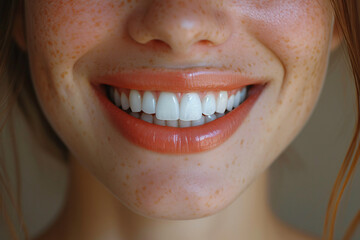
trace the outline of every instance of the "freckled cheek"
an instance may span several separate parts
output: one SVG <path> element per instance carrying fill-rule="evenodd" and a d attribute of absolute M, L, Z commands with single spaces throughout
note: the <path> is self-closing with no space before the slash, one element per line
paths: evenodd
<path fill-rule="evenodd" d="M 57 64 L 76 60 L 94 47 L 108 37 L 118 33 L 121 27 L 123 17 L 114 9 L 104 3 L 99 6 L 88 4 L 84 6 L 81 10 L 75 10 L 68 6 L 63 6 L 59 10 L 55 6 L 47 7 L 40 4 L 35 4 L 40 6 L 29 7 L 27 17 L 27 21 L 28 37 L 29 43 L 36 52 L 45 55 L 46 59 L 52 61 Z M 79 3 L 77 6 L 81 6 Z"/>

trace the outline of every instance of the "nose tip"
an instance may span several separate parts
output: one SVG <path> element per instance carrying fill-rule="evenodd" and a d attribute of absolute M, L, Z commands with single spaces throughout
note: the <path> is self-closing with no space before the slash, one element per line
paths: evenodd
<path fill-rule="evenodd" d="M 197 45 L 215 46 L 224 43 L 230 35 L 230 24 L 227 24 L 225 14 L 215 9 L 208 4 L 202 4 L 198 3 L 198 6 L 194 6 L 194 2 L 187 4 L 181 1 L 182 4 L 168 3 L 172 1 L 155 1 L 145 9 L 133 15 L 128 24 L 128 30 L 129 34 L 134 41 L 141 44 L 150 46 L 155 44 L 161 46 L 169 48 L 175 53 L 186 53 L 193 47 Z"/>

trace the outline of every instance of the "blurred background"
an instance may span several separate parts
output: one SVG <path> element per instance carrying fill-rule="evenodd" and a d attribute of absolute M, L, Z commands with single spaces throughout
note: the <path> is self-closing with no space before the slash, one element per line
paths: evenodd
<path fill-rule="evenodd" d="M 270 185 L 271 205 L 276 215 L 281 219 L 299 229 L 320 236 L 322 232 L 327 205 L 332 187 L 344 158 L 354 130 L 355 118 L 355 91 L 352 78 L 341 47 L 331 55 L 326 81 L 317 105 L 309 121 L 297 137 L 270 168 Z M 18 117 L 14 124 L 18 141 L 22 189 L 21 194 L 25 222 L 29 229 L 30 236 L 36 236 L 54 221 L 64 203 L 68 179 L 68 173 L 65 164 L 54 159 L 50 154 L 40 151 L 29 134 L 29 129 L 22 118 Z M 360 175 L 358 166 L 356 173 L 343 198 L 338 215 L 335 231 L 336 239 L 341 239 L 354 216 L 360 207 Z M 4 146 L 5 154 L 9 157 L 14 154 L 10 151 L 7 152 L 9 131 L 6 127 L 1 135 Z M 0 218 L 0 239 L 10 239 L 6 234 L 4 221 Z M 8 172 L 15 171 L 15 166 L 8 162 Z M 360 239 L 360 230 L 359 228 L 353 239 Z M 14 183 L 16 176 L 10 175 Z"/>

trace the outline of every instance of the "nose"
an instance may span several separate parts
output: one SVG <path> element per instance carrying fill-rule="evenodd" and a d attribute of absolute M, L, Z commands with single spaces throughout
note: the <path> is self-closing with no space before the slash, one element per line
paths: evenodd
<path fill-rule="evenodd" d="M 229 37 L 231 33 L 230 25 L 226 17 L 226 14 L 207 1 L 196 1 L 186 0 L 180 1 L 158 0 L 154 0 L 133 15 L 128 23 L 128 32 L 132 39 L 136 42 L 146 46 L 155 46 L 154 45 L 170 48 L 173 53 L 186 53 L 194 47 L 201 45 L 204 46 L 216 46 L 225 42 Z"/>

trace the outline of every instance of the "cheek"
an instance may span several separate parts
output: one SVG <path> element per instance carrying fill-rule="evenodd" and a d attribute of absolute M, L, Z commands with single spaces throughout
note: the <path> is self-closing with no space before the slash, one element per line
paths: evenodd
<path fill-rule="evenodd" d="M 86 76 L 74 76 L 74 68 L 79 60 L 92 51 L 96 51 L 96 47 L 99 43 L 104 42 L 106 38 L 115 36 L 121 29 L 120 23 L 125 11 L 126 7 L 131 7 L 130 3 L 125 7 L 123 2 L 110 0 L 99 1 L 71 0 L 39 0 L 37 1 L 25 1 L 27 40 L 29 59 L 32 77 L 39 101 L 43 108 L 45 113 L 52 122 L 52 124 L 62 126 L 64 123 L 57 124 L 57 119 L 62 119 L 62 121 L 68 121 L 59 113 L 66 113 L 76 118 L 74 103 L 86 102 L 81 97 L 81 91 L 87 91 L 82 83 Z M 60 133 L 67 132 L 66 129 Z M 83 96 L 88 96 L 86 92 Z M 80 111 L 77 109 L 78 116 Z"/>
<path fill-rule="evenodd" d="M 117 33 L 121 20 L 124 16 L 125 8 L 132 5 L 124 6 L 124 2 L 110 0 L 98 1 L 92 1 L 78 0 L 80 1 L 64 0 L 55 1 L 49 0 L 41 0 L 37 1 L 28 1 L 26 5 L 26 18 L 29 49 L 37 54 L 37 58 L 42 58 L 44 63 L 52 67 L 63 65 L 71 66 L 76 60 L 92 49 L 99 43 L 108 37 L 113 36 Z M 63 72 L 59 74 L 63 77 L 69 73 Z"/>
<path fill-rule="evenodd" d="M 328 20 L 332 18 L 331 13 L 331 8 L 329 3 L 320 3 L 323 1 L 313 1 L 308 0 L 300 1 L 287 0 L 283 1 L 268 1 L 273 3 L 264 6 L 260 8 L 251 8 L 254 10 L 248 12 L 249 25 L 247 30 L 255 36 L 257 40 L 271 49 L 284 65 L 288 66 L 296 64 L 304 64 L 301 60 L 310 59 L 316 61 L 323 51 L 327 51 L 327 44 L 330 36 L 331 22 Z"/>
<path fill-rule="evenodd" d="M 278 140 L 279 145 L 284 146 L 289 144 L 299 132 L 306 122 L 315 106 L 317 100 L 324 80 L 327 65 L 331 35 L 332 21 L 331 8 L 327 1 L 293 1 L 293 3 L 289 3 L 288 7 L 281 10 L 289 13 L 279 18 L 274 15 L 264 17 L 268 20 L 272 18 L 272 21 L 265 22 L 261 18 L 254 22 L 256 31 L 253 32 L 257 39 L 263 43 L 267 44 L 282 65 L 285 71 L 283 81 L 279 81 L 277 103 L 270 111 L 278 116 L 273 121 L 268 123 L 267 127 L 272 138 Z"/>
<path fill-rule="evenodd" d="M 311 1 L 313 0 L 295 1 L 284 0 L 282 1 L 271 1 L 256 10 L 250 11 L 248 29 L 254 36 L 259 41 L 268 47 L 283 66 L 285 74 L 279 94 L 290 91 L 284 91 L 290 86 L 296 92 L 291 99 L 302 98 L 298 93 L 302 91 L 309 91 L 313 92 L 308 96 L 314 96 L 320 90 L 324 75 L 328 56 L 332 25 L 332 13 L 329 1 Z"/>
<path fill-rule="evenodd" d="M 308 1 L 280 0 L 278 1 L 262 1 L 269 3 L 254 7 L 256 0 L 246 6 L 239 6 L 238 11 L 242 11 L 247 15 L 241 15 L 237 21 L 243 23 L 246 31 L 257 46 L 265 46 L 266 50 L 270 50 L 273 59 L 266 61 L 265 70 L 269 72 L 278 64 L 284 71 L 284 75 L 271 82 L 272 96 L 269 102 L 275 102 L 262 111 L 260 125 L 264 131 L 259 131 L 257 136 L 262 136 L 260 144 L 265 146 L 266 158 L 273 159 L 294 139 L 309 117 L 319 95 L 325 74 L 330 43 L 332 22 L 331 8 L 327 1 Z M 259 51 L 259 56 L 267 51 Z"/>

